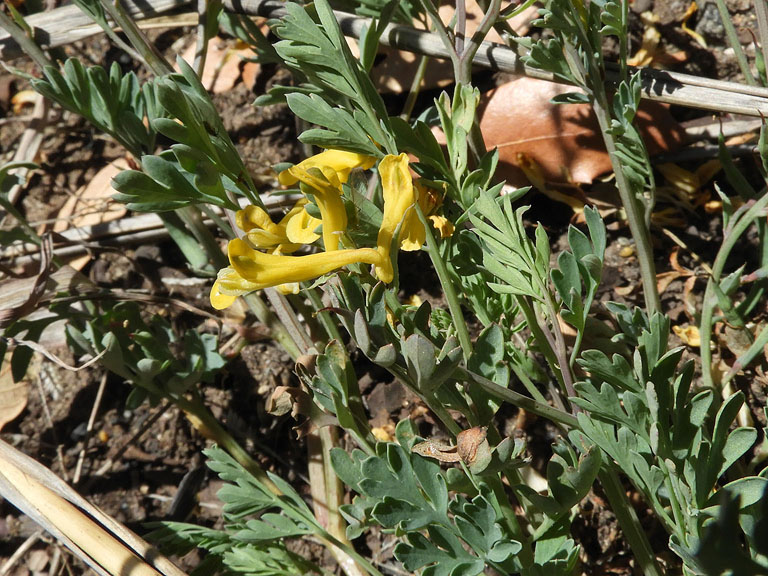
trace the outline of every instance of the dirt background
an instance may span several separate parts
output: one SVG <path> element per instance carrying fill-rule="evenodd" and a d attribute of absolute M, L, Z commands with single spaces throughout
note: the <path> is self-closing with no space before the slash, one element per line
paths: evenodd
<path fill-rule="evenodd" d="M 171 505 L 185 476 L 196 480 L 186 497 L 189 504 L 172 517 L 215 527 L 221 509 L 214 495 L 221 483 L 205 471 L 200 451 L 206 444 L 175 407 L 143 405 L 132 412 L 125 409 L 129 385 L 97 368 L 74 373 L 36 359 L 28 376 L 28 401 L 22 414 L 3 428 L 0 437 L 52 469 L 103 510 L 141 534 L 147 521 L 170 519 Z M 230 362 L 213 385 L 204 387 L 204 396 L 212 411 L 263 465 L 290 481 L 309 498 L 306 476 L 306 447 L 291 429 L 295 423 L 288 418 L 274 418 L 264 412 L 264 400 L 277 384 L 295 381 L 290 360 L 249 318 L 251 342 Z M 43 143 L 36 160 L 40 166 L 25 188 L 19 207 L 34 226 L 42 229 L 56 220 L 64 203 L 111 162 L 124 157 L 122 149 L 79 119 L 54 107 L 43 131 Z M 250 85 L 239 78 L 231 89 L 213 96 L 228 129 L 258 183 L 274 184 L 268 166 L 301 159 L 295 122 L 285 107 L 255 108 L 251 102 L 273 83 L 288 83 L 291 77 L 283 70 L 264 66 Z M 195 278 L 172 243 L 163 241 L 91 251 L 82 272 L 100 286 L 126 290 L 146 290 L 208 310 L 208 281 Z M 679 26 L 690 3 L 682 0 L 634 0 L 633 46 L 638 46 L 645 27 L 638 14 L 654 13 L 661 38 L 660 53 L 678 55 L 666 63 L 670 69 L 720 79 L 742 81 L 732 50 L 727 49 L 714 2 L 703 2 L 687 24 L 705 39 L 708 47 L 701 46 Z M 583 569 L 590 574 L 632 574 L 632 561 L 614 518 L 601 494 L 595 490 L 583 503 L 572 530 L 583 547 Z M 416 399 L 361 358 L 355 358 L 370 417 L 382 426 L 412 416 L 427 433 L 434 424 Z M 640 305 L 639 274 L 627 231 L 606 208 L 610 236 L 600 301 L 611 300 Z M 690 248 L 677 253 L 680 266 L 697 274 L 701 270 L 692 253 L 710 262 L 721 240 L 721 215 L 705 211 L 703 201 L 694 211 L 675 212 L 676 222 L 668 227 Z M 48 537 L 42 534 L 28 551 L 1 576 L 80 574 L 87 569 Z M 534 466 L 543 474 L 556 431 L 545 422 L 506 406 L 496 416 L 502 433 L 527 439 Z M 5 162 L 17 147 L 31 111 L 28 107 L 14 111 L 12 98 L 28 86 L 4 71 L 0 75 L 0 156 Z M 567 245 L 565 233 L 574 213 L 565 205 L 540 194 L 531 196 L 530 222 L 540 221 L 548 229 L 555 253 Z M 7 502 L 0 501 L 0 569 L 21 545 L 38 531 L 36 526 Z M 414 294 L 440 304 L 435 279 L 422 272 L 429 267 L 425 255 L 402 254 L 400 268 L 403 275 L 403 298 Z M 662 302 L 674 325 L 687 326 L 690 306 L 698 306 L 705 281 L 700 279 L 690 292 L 685 291 L 686 275 L 669 282 Z M 132 65 L 127 56 L 98 37 L 67 47 L 66 52 L 103 65 L 116 61 L 127 71 Z M 676 574 L 680 564 L 666 549 L 666 535 L 633 492 L 629 492 L 663 562 Z M 762 422 L 766 379 L 758 370 L 738 377 L 735 383 L 747 393 L 755 422 Z M 728 3 L 745 49 L 754 55 L 750 29 L 754 29 L 753 6 L 749 0 L 732 0 Z M 374 530 L 360 546 L 365 547 L 381 567 L 397 574 L 390 538 Z M 170 56 L 194 43 L 194 30 L 184 28 L 152 33 L 157 45 Z M 665 234 L 655 234 L 658 272 L 669 272 L 675 245 Z M 679 123 L 709 117 L 707 113 L 674 107 L 671 112 Z M 225 319 L 222 343 L 238 331 L 242 318 Z M 103 394 L 91 433 L 85 429 L 102 382 Z M 596 181 L 583 191 L 598 198 L 610 184 Z M 399 112 L 404 96 L 390 93 L 386 98 L 393 114 Z M 416 112 L 430 104 L 437 92 L 428 89 L 419 97 Z M 312 544 L 297 543 L 298 550 L 313 557 L 321 552 Z M 740 161 L 746 175 L 756 174 L 753 157 Z M 491 88 L 500 80 L 484 72 L 479 83 Z M 180 561 L 184 569 L 193 568 L 198 558 L 194 554 Z M 708 201 L 714 198 L 711 180 L 700 189 Z M 74 365 L 79 360 L 60 347 L 55 352 Z M 703 163 L 702 159 L 678 164 L 692 171 Z M 171 305 L 163 312 L 173 318 L 181 312 Z M 20 60 L 12 64 L 33 72 L 31 65 Z M 744 243 L 745 258 L 752 258 L 750 243 Z M 232 47 L 233 40 L 215 40 Z"/>

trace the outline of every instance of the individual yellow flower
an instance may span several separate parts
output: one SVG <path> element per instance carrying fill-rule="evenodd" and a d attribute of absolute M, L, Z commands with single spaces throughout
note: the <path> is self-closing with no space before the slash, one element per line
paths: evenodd
<path fill-rule="evenodd" d="M 281 184 L 288 186 L 296 184 L 300 180 L 299 171 L 307 171 L 311 168 L 329 168 L 336 172 L 340 183 L 346 183 L 352 170 L 356 168 L 369 169 L 375 164 L 376 158 L 370 156 L 344 151 L 330 149 L 306 159 L 300 163 L 280 173 L 277 178 Z"/>
<path fill-rule="evenodd" d="M 372 248 L 364 248 L 323 252 L 300 256 L 290 256 L 269 254 L 255 250 L 241 239 L 233 239 L 228 246 L 228 253 L 232 268 L 247 285 L 249 291 L 262 289 L 288 283 L 311 280 L 348 265 L 356 263 L 375 264 L 381 263 L 381 256 L 377 250 Z M 224 281 L 219 281 L 219 292 L 225 287 Z M 238 289 L 246 285 L 238 284 Z"/>
<path fill-rule="evenodd" d="M 404 249 L 415 250 L 420 248 L 424 241 L 425 233 L 416 213 L 413 209 L 416 199 L 413 181 L 410 173 L 407 153 L 403 153 L 398 156 L 388 155 L 381 161 L 378 168 L 383 192 L 384 207 L 382 223 L 380 227 L 377 239 L 377 248 L 382 257 L 383 261 L 381 265 L 376 267 L 376 275 L 382 281 L 388 283 L 392 281 L 394 276 L 390 253 L 395 233 L 400 225 L 400 244 L 406 244 Z"/>
<path fill-rule="evenodd" d="M 298 181 L 302 183 L 302 191 L 313 196 L 321 214 L 323 242 L 326 251 L 332 251 L 337 250 L 341 234 L 347 229 L 347 215 L 342 196 L 341 182 L 335 170 L 328 167 L 311 167 L 307 170 L 297 167 L 293 167 L 294 173 Z"/>

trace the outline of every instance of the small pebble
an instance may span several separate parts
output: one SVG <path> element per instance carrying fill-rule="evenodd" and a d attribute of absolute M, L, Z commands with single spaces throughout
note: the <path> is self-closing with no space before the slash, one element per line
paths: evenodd
<path fill-rule="evenodd" d="M 629 245 L 622 247 L 619 252 L 619 256 L 623 258 L 628 258 L 634 255 L 635 251 L 634 246 Z"/>

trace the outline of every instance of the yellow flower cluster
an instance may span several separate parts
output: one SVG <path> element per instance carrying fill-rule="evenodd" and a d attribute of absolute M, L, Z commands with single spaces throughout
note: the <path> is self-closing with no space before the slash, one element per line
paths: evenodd
<path fill-rule="evenodd" d="M 378 235 L 376 248 L 340 248 L 340 241 L 347 228 L 347 217 L 342 197 L 342 187 L 354 168 L 371 169 L 377 160 L 373 157 L 336 150 L 327 150 L 290 168 L 278 176 L 282 185 L 294 185 L 300 182 L 309 188 L 320 211 L 321 219 L 312 218 L 305 210 L 307 199 L 300 200 L 279 223 L 274 223 L 264 210 L 252 205 L 237 213 L 237 226 L 246 233 L 243 238 L 230 241 L 228 247 L 230 266 L 221 270 L 211 292 L 210 298 L 213 308 L 222 309 L 230 306 L 239 295 L 269 287 L 276 287 L 284 293 L 297 293 L 300 281 L 308 281 L 353 263 L 372 264 L 378 279 L 389 284 L 394 276 L 390 252 L 394 237 L 399 228 L 399 249 L 411 251 L 420 249 L 425 240 L 426 232 L 413 207 L 417 202 L 425 214 L 433 211 L 440 199 L 412 180 L 406 154 L 385 156 L 379 163 L 378 170 L 383 192 L 383 219 Z M 303 245 L 312 243 L 321 237 L 314 232 L 321 223 L 324 252 L 300 256 L 290 255 Z M 432 215 L 431 220 L 444 238 L 452 233 L 452 225 L 444 217 Z"/>

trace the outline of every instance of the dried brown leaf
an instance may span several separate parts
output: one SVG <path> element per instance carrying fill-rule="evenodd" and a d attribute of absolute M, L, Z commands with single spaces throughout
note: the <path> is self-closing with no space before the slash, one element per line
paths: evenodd
<path fill-rule="evenodd" d="M 14 382 L 11 373 L 10 362 L 6 361 L 0 373 L 0 431 L 8 423 L 12 421 L 20 415 L 26 406 L 28 397 L 28 385 L 26 381 Z"/>
<path fill-rule="evenodd" d="M 500 159 L 498 175 L 514 185 L 521 186 L 528 183 L 520 167 L 520 158 L 530 158 L 538 164 L 547 182 L 564 183 L 590 183 L 599 176 L 611 171 L 611 163 L 604 146 L 601 132 L 590 106 L 585 104 L 554 105 L 549 100 L 560 94 L 574 91 L 574 88 L 531 78 L 521 77 L 498 87 L 483 96 L 479 111 L 481 115 L 480 125 L 488 148 L 498 147 Z M 684 131 L 671 116 L 666 106 L 644 100 L 637 117 L 639 126 L 651 154 L 674 150 L 682 144 Z"/>

